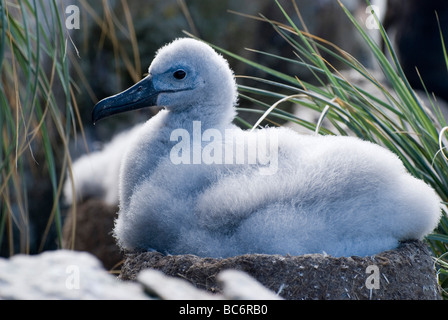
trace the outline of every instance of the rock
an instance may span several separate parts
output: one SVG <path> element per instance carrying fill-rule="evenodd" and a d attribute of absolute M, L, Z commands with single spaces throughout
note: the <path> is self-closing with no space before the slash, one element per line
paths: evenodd
<path fill-rule="evenodd" d="M 280 298 L 245 273 L 233 270 L 227 270 L 218 275 L 218 279 L 224 288 L 221 294 L 213 294 L 197 288 L 186 280 L 167 276 L 160 271 L 150 269 L 144 270 L 139 274 L 135 283 L 121 281 L 111 275 L 101 266 L 101 262 L 90 253 L 61 250 L 46 252 L 36 256 L 18 255 L 8 259 L 0 259 L 0 299 L 25 300 L 138 300 L 153 298 L 167 300 L 191 300 L 256 299 L 271 300 Z"/>
<path fill-rule="evenodd" d="M 282 300 L 279 296 L 265 288 L 257 281 L 245 273 L 237 270 L 223 270 L 216 278 L 223 288 L 221 294 L 214 294 L 197 288 L 187 281 L 183 279 L 166 276 L 163 272 L 152 269 L 147 269 L 142 271 L 138 274 L 137 281 L 145 287 L 147 293 L 156 298 L 167 300 L 259 300 Z"/>
<path fill-rule="evenodd" d="M 253 254 L 223 259 L 203 258 L 191 255 L 167 256 L 157 252 L 128 253 L 119 278 L 126 280 L 135 280 L 140 271 L 149 268 L 162 271 L 166 275 L 185 279 L 200 289 L 204 289 L 212 293 L 223 293 L 223 287 L 219 282 L 218 274 L 225 270 L 230 269 L 242 271 L 253 277 L 268 289 L 279 294 L 281 298 L 294 300 L 303 299 L 352 299 L 441 299 L 440 292 L 435 273 L 433 260 L 425 244 L 419 241 L 403 242 L 399 248 L 368 257 L 342 257 L 338 258 L 320 254 L 297 256 L 263 255 Z"/>
<path fill-rule="evenodd" d="M 124 283 L 107 273 L 98 260 L 89 253 L 60 250 L 46 252 L 36 256 L 18 255 L 8 259 L 0 259 L 0 299 L 27 300 L 48 300 L 52 299 L 63 300 L 118 300 L 131 299 L 139 300 L 148 298 L 144 293 L 141 286 L 135 283 Z"/>
<path fill-rule="evenodd" d="M 152 269 L 148 269 L 142 271 L 138 276 L 138 282 L 142 284 L 148 293 L 153 297 L 165 300 L 209 300 L 218 299 L 219 295 L 213 295 L 203 290 L 198 289 L 185 280 L 166 276 L 162 272 Z"/>
<path fill-rule="evenodd" d="M 223 295 L 226 299 L 233 300 L 282 300 L 279 296 L 267 289 L 258 282 L 247 274 L 243 272 L 235 270 L 227 269 L 218 274 L 217 279 L 223 289 L 222 290 Z"/>

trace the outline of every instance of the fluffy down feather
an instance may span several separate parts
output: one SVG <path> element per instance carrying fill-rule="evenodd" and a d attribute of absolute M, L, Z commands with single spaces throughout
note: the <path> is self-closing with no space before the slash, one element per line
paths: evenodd
<path fill-rule="evenodd" d="M 205 44 L 191 39 L 179 39 L 159 51 L 149 70 L 156 88 L 169 88 L 159 95 L 157 104 L 166 108 L 144 124 L 138 131 L 122 161 L 119 186 L 120 209 L 114 232 L 120 246 L 124 249 L 156 250 L 171 254 L 195 254 L 200 256 L 225 257 L 249 253 L 288 254 L 326 253 L 335 256 L 370 255 L 396 247 L 401 240 L 420 239 L 433 230 L 439 220 L 441 211 L 439 199 L 434 190 L 408 173 L 399 159 L 391 152 L 375 144 L 351 137 L 315 136 L 300 135 L 288 128 L 268 128 L 252 131 L 244 131 L 232 125 L 237 95 L 235 80 L 226 60 Z M 195 142 L 194 121 L 201 121 L 199 148 L 189 150 L 189 160 L 195 157 L 194 152 L 210 152 L 210 143 L 214 146 L 213 152 L 223 152 L 217 163 L 174 164 L 172 151 L 180 142 L 179 136 L 174 140 L 171 134 L 180 128 L 188 132 L 190 146 Z M 271 154 L 268 163 L 259 157 L 253 163 L 237 164 L 236 153 L 226 159 L 226 147 L 236 143 L 247 153 Z M 172 71 L 173 67 L 190 71 L 183 83 L 162 81 L 167 69 Z M 205 139 L 208 129 L 215 130 L 214 139 Z M 193 89 L 183 90 L 179 87 L 189 83 Z M 265 144 L 266 137 L 271 137 L 270 143 Z"/>

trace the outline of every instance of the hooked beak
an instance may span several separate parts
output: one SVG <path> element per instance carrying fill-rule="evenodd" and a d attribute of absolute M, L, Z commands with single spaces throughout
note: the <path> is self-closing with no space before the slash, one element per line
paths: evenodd
<path fill-rule="evenodd" d="M 135 110 L 147 107 L 155 106 L 157 103 L 157 99 L 159 92 L 154 87 L 151 76 L 148 76 L 128 89 L 116 95 L 104 99 L 96 104 L 92 113 L 92 120 L 94 124 L 101 119 L 120 113 L 132 110 Z"/>

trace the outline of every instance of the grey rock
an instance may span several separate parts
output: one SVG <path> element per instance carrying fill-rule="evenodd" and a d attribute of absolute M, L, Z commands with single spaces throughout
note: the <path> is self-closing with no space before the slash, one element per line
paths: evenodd
<path fill-rule="evenodd" d="M 45 252 L 37 256 L 18 255 L 8 259 L 0 259 L 0 299 L 17 300 L 140 300 L 153 298 L 167 300 L 202 300 L 245 299 L 280 299 L 276 295 L 265 288 L 255 280 L 243 272 L 231 270 L 224 271 L 218 277 L 224 288 L 222 294 L 214 294 L 197 288 L 188 281 L 175 277 L 170 277 L 157 270 L 150 269 L 144 270 L 137 275 L 137 282 L 125 282 L 110 274 L 102 267 L 101 261 L 89 253 L 64 250 Z"/>
<path fill-rule="evenodd" d="M 231 300 L 282 300 L 279 296 L 274 293 L 263 286 L 257 281 L 246 273 L 236 270 L 225 270 L 218 274 L 217 279 L 220 284 L 223 288 L 222 293 L 225 298 Z"/>
<path fill-rule="evenodd" d="M 140 285 L 133 283 L 124 283 L 105 271 L 99 260 L 87 253 L 61 250 L 45 252 L 36 256 L 18 255 L 8 259 L 0 259 L 0 299 L 27 300 L 91 300 L 104 299 L 111 300 L 134 299 L 148 299 Z"/>
<path fill-rule="evenodd" d="M 219 299 L 219 296 L 210 294 L 203 290 L 197 289 L 187 281 L 177 278 L 167 276 L 158 270 L 148 269 L 142 271 L 138 276 L 138 282 L 142 284 L 149 295 L 153 296 L 153 297 L 165 300 L 210 300 Z"/>
<path fill-rule="evenodd" d="M 223 288 L 221 294 L 214 294 L 197 288 L 189 282 L 184 279 L 166 276 L 163 272 L 152 269 L 147 269 L 140 272 L 137 277 L 137 281 L 142 284 L 149 295 L 155 298 L 166 300 L 282 300 L 279 296 L 264 287 L 257 281 L 246 273 L 236 270 L 223 270 L 216 278 Z"/>

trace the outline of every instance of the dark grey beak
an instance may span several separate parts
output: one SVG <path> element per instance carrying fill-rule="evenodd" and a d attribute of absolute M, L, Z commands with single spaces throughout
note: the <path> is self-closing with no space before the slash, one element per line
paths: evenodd
<path fill-rule="evenodd" d="M 132 110 L 135 110 L 147 107 L 155 106 L 157 103 L 157 99 L 159 92 L 154 89 L 154 87 L 151 76 L 148 76 L 130 88 L 116 95 L 104 99 L 96 104 L 92 113 L 92 120 L 94 124 L 101 119 L 120 113 Z"/>

